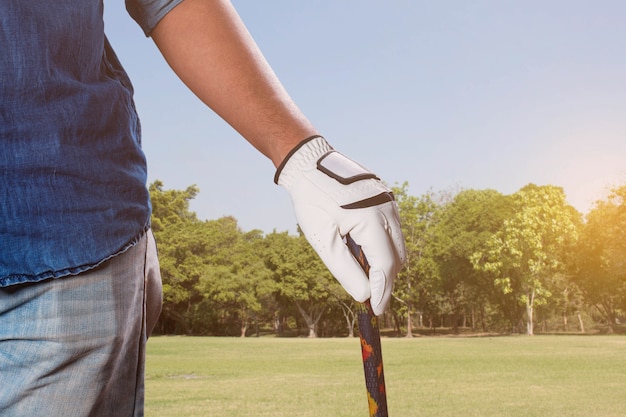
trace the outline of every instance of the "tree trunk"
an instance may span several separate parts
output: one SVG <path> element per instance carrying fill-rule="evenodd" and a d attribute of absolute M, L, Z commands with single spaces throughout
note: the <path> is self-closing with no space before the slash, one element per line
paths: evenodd
<path fill-rule="evenodd" d="M 476 307 L 473 305 L 472 304 L 471 311 L 471 317 L 470 315 L 471 327 L 472 331 L 475 331 L 476 327 Z"/>
<path fill-rule="evenodd" d="M 309 331 L 308 338 L 317 338 L 316 328 L 319 321 L 323 313 L 324 309 L 322 307 L 319 312 L 313 312 L 310 314 L 303 309 L 296 301 L 296 305 L 301 314 L 302 318 L 304 319 L 306 324 Z M 317 316 L 314 315 L 317 314 Z"/>
<path fill-rule="evenodd" d="M 351 337 L 355 337 L 354 330 L 354 319 L 351 319 L 347 314 L 345 317 L 347 325 L 348 331 L 348 337 L 353 338 Z"/>
<path fill-rule="evenodd" d="M 395 310 L 391 310 L 394 324 L 395 330 L 396 335 L 399 336 L 401 335 L 401 322 L 396 311 Z"/>
<path fill-rule="evenodd" d="M 245 339 L 247 330 L 248 327 L 247 320 L 242 320 L 241 325 L 241 330 L 240 337 Z"/>
<path fill-rule="evenodd" d="M 410 309 L 407 314 L 407 332 L 405 337 L 407 338 L 411 338 L 413 337 L 412 330 L 412 315 Z"/>
<path fill-rule="evenodd" d="M 614 334 L 614 325 L 616 322 L 616 316 L 615 312 L 612 307 L 612 303 L 608 300 L 603 300 L 605 301 L 601 301 L 599 305 L 595 305 L 598 310 L 604 317 L 607 321 L 608 326 L 607 331 L 608 334 Z"/>
<path fill-rule="evenodd" d="M 585 333 L 584 322 L 583 324 L 582 316 L 579 310 L 577 313 L 577 314 L 579 325 L 580 331 L 581 333 Z"/>
<path fill-rule="evenodd" d="M 534 326 L 533 319 L 534 321 L 533 313 L 534 315 L 534 310 L 533 306 L 534 302 L 535 289 L 533 288 L 529 297 L 526 303 L 527 321 L 527 335 L 531 336 L 534 335 Z"/>
<path fill-rule="evenodd" d="M 339 299 L 339 304 L 342 310 L 346 323 L 348 331 L 348 337 L 354 337 L 354 330 L 356 319 L 356 314 L 352 310 L 349 305 L 340 300 Z"/>
<path fill-rule="evenodd" d="M 405 336 L 405 337 L 409 338 L 413 337 L 412 330 L 413 325 L 412 322 L 412 304 L 411 302 L 407 302 L 400 300 L 402 303 L 406 305 L 407 309 L 407 313 L 406 322 L 407 330 Z M 394 310 L 394 316 L 397 321 L 398 317 Z M 400 326 L 398 326 L 398 335 L 400 335 Z"/>
<path fill-rule="evenodd" d="M 527 335 L 531 336 L 534 335 L 533 315 L 533 309 L 531 306 L 527 306 L 527 312 L 528 316 L 527 323 Z"/>
<path fill-rule="evenodd" d="M 486 332 L 487 330 L 487 324 L 485 316 L 485 310 L 484 306 L 481 305 L 479 312 L 480 323 L 481 325 L 481 329 Z"/>

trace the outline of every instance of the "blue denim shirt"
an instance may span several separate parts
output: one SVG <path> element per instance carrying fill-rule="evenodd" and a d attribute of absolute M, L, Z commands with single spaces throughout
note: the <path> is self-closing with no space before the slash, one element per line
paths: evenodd
<path fill-rule="evenodd" d="M 149 193 L 146 188 L 146 163 L 140 142 L 140 125 L 133 103 L 131 83 L 104 35 L 102 0 L 0 0 L 0 286 L 36 281 L 79 273 L 98 265 L 132 246 L 148 228 L 150 213 Z M 127 10 L 148 35 L 161 18 L 182 0 L 127 0 Z"/>

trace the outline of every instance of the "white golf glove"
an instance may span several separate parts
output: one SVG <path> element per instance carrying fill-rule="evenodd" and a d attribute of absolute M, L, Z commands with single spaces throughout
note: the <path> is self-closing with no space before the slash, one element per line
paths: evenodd
<path fill-rule="evenodd" d="M 314 136 L 300 143 L 285 159 L 277 170 L 274 181 L 289 191 L 292 200 L 298 224 L 309 242 L 333 275 L 356 301 L 363 302 L 369 298 L 374 314 L 379 315 L 385 311 L 390 299 L 395 278 L 405 260 L 405 249 L 397 206 L 390 189 L 372 173 L 333 149 L 322 136 Z M 369 279 L 346 245 L 344 239 L 348 234 L 360 246 L 370 265 Z"/>

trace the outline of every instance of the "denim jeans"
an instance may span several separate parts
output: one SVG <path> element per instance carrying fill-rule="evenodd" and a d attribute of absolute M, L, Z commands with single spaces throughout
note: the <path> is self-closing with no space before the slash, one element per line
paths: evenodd
<path fill-rule="evenodd" d="M 149 231 L 137 244 L 96 269 L 74 276 L 0 288 L 0 415 L 4 417 L 31 416 L 69 417 L 92 416 L 143 416 L 145 345 L 161 310 L 161 280 L 153 235 Z"/>

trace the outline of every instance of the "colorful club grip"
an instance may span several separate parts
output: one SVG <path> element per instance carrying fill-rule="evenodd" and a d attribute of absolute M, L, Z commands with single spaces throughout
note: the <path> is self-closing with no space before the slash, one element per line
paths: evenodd
<path fill-rule="evenodd" d="M 374 314 L 369 301 L 368 300 L 358 306 L 357 317 L 361 346 L 370 417 L 388 417 L 385 381 L 384 376 L 380 335 L 377 318 Z M 365 256 L 360 246 L 348 235 L 346 238 L 346 244 L 365 272 L 369 276 L 369 265 Z"/>

